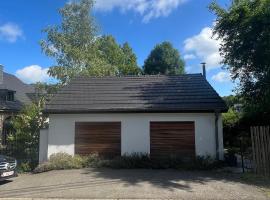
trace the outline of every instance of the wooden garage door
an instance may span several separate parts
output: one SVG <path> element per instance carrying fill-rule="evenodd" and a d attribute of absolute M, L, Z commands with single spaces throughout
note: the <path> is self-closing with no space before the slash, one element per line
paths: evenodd
<path fill-rule="evenodd" d="M 169 156 L 174 156 L 186 158 L 187 157 L 195 157 L 195 139 L 194 122 L 150 122 L 150 152 L 151 158 L 165 158 Z"/>
<path fill-rule="evenodd" d="M 86 155 L 93 153 L 97 153 L 103 156 L 108 157 L 121 156 L 121 122 L 75 122 L 75 154 Z"/>

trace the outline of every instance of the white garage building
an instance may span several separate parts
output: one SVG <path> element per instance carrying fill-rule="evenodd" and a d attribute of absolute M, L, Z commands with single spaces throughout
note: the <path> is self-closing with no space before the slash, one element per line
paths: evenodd
<path fill-rule="evenodd" d="M 224 102 L 201 74 L 187 74 L 175 76 L 164 76 L 158 75 L 152 76 L 106 77 L 95 78 L 79 77 L 73 80 L 56 94 L 46 106 L 45 112 L 49 114 L 49 129 L 41 131 L 40 144 L 40 162 L 45 161 L 50 155 L 60 152 L 65 152 L 72 155 L 76 154 L 85 155 L 96 153 L 105 156 L 117 156 L 134 153 L 146 153 L 153 157 L 158 157 L 174 155 L 186 157 L 203 156 L 209 155 L 218 159 L 223 159 L 223 141 L 221 113 L 227 109 Z"/>

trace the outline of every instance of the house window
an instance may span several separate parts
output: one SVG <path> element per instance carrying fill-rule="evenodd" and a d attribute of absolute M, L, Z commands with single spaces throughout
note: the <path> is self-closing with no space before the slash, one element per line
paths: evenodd
<path fill-rule="evenodd" d="M 7 97 L 7 101 L 14 101 L 14 92 L 8 92 Z"/>

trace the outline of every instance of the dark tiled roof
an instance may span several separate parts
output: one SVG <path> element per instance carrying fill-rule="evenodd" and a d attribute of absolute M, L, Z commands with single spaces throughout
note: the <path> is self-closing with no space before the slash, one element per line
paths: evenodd
<path fill-rule="evenodd" d="M 15 91 L 15 101 L 13 102 L 6 102 L 0 101 L 0 110 L 8 111 L 13 110 L 13 111 L 17 111 L 21 109 L 23 105 L 31 103 L 31 99 L 29 98 L 28 94 L 34 93 L 35 88 L 31 85 L 26 84 L 24 83 L 15 76 L 7 73 L 3 72 L 3 82 L 4 83 L 0 84 L 0 90 L 8 90 Z"/>
<path fill-rule="evenodd" d="M 186 74 L 188 75 L 170 76 L 164 76 L 160 75 L 152 76 L 116 77 L 107 77 L 95 78 L 79 77 L 74 79 L 57 93 L 46 106 L 45 112 L 52 113 L 80 113 L 103 112 L 211 112 L 215 110 L 224 111 L 226 110 L 225 103 L 201 74 Z"/>
<path fill-rule="evenodd" d="M 0 111 L 7 111 L 5 112 L 12 111 L 20 111 L 18 110 L 22 109 L 23 105 L 21 102 L 17 101 L 1 101 L 0 99 Z"/>

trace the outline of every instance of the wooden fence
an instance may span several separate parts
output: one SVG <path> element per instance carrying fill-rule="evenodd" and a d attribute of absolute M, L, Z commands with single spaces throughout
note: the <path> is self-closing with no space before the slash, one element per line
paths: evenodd
<path fill-rule="evenodd" d="M 251 137 L 253 154 L 253 158 L 254 170 L 257 174 L 270 177 L 270 137 L 269 126 L 259 126 L 255 127 L 251 127 L 250 129 L 251 133 Z"/>

